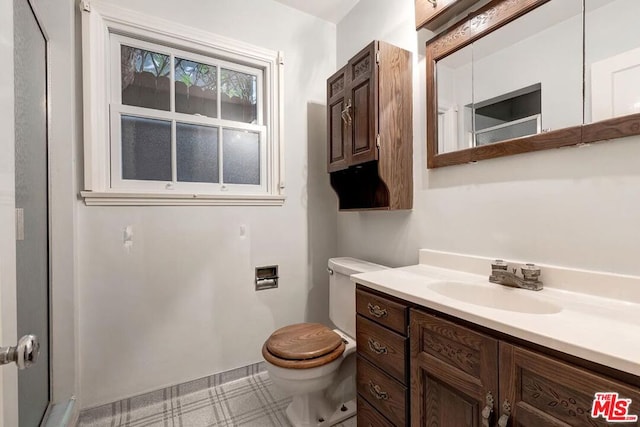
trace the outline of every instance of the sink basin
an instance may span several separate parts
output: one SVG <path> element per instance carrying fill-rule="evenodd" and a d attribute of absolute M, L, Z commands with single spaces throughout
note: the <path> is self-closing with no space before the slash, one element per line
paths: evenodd
<path fill-rule="evenodd" d="M 561 311 L 562 307 L 550 302 L 542 300 L 533 295 L 534 291 L 530 291 L 512 288 L 499 285 L 472 284 L 459 282 L 439 282 L 428 285 L 430 289 L 444 296 L 467 303 L 502 310 L 521 313 L 536 314 L 554 314 Z"/>

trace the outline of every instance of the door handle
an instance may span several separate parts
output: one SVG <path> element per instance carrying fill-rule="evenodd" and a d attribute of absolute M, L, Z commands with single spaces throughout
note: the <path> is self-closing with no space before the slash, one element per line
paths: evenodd
<path fill-rule="evenodd" d="M 511 415 L 511 405 L 508 400 L 505 400 L 503 404 L 503 413 L 499 419 L 497 423 L 499 427 L 508 427 L 509 423 L 509 419 Z"/>
<path fill-rule="evenodd" d="M 486 405 L 483 409 L 481 413 L 482 417 L 482 427 L 490 427 L 492 415 L 494 410 L 494 398 L 490 390 L 486 396 Z"/>
<path fill-rule="evenodd" d="M 17 346 L 13 347 L 0 347 L 0 365 L 3 365 L 15 362 L 20 370 L 27 369 L 37 362 L 40 351 L 40 345 L 37 336 L 33 335 L 24 335 L 18 342 Z"/>
<path fill-rule="evenodd" d="M 345 124 L 350 126 L 352 122 L 352 118 L 350 114 L 350 110 L 352 107 L 352 103 L 351 99 L 348 99 L 346 104 L 344 108 L 341 113 L 342 119 L 343 120 Z"/>

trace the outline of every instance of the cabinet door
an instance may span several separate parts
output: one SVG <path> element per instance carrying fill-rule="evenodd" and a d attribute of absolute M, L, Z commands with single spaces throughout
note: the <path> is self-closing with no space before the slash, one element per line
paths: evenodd
<path fill-rule="evenodd" d="M 492 338 L 428 314 L 412 309 L 410 313 L 411 381 L 411 418 L 413 426 L 470 427 L 493 426 L 496 418 L 492 410 L 492 400 L 498 396 L 497 362 L 498 342 Z M 489 395 L 489 408 L 485 409 Z"/>
<path fill-rule="evenodd" d="M 511 406 L 511 416 L 508 426 L 535 427 L 541 426 L 560 427 L 592 427 L 612 425 L 602 416 L 593 419 L 591 413 L 595 393 L 604 392 L 618 393 L 618 399 L 632 399 L 628 411 L 628 415 L 640 417 L 640 389 L 627 385 L 549 357 L 515 346 L 500 342 L 500 411 L 504 414 L 502 404 L 507 399 Z M 621 424 L 625 426 L 640 426 L 640 421 Z M 602 412 L 607 412 L 605 404 Z"/>
<path fill-rule="evenodd" d="M 350 150 L 347 145 L 348 132 L 347 117 L 345 98 L 347 91 L 347 67 L 345 66 L 327 80 L 327 112 L 328 110 L 327 123 L 328 127 L 327 132 L 328 144 L 327 148 L 328 166 L 328 172 L 333 172 L 348 168 L 350 159 Z"/>
<path fill-rule="evenodd" d="M 355 165 L 377 159 L 378 152 L 376 142 L 378 126 L 378 108 L 377 65 L 376 60 L 377 42 L 374 42 L 352 58 L 347 65 L 347 71 L 349 84 L 346 105 L 351 121 L 348 129 L 349 135 L 348 140 L 350 144 L 350 165 Z"/>

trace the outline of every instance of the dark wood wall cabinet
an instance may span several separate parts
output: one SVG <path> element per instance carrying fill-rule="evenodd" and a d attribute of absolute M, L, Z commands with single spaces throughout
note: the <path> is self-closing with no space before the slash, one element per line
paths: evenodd
<path fill-rule="evenodd" d="M 596 392 L 618 392 L 621 398 L 630 399 L 629 415 L 640 415 L 640 378 L 513 338 L 474 325 L 358 285 L 357 294 L 357 344 L 358 426 L 374 426 L 487 427 L 492 426 L 544 427 L 593 427 L 611 425 L 603 418 L 591 417 L 592 403 Z M 640 426 L 637 420 L 623 425 Z"/>
<path fill-rule="evenodd" d="M 388 209 L 411 209 L 413 192 L 412 183 L 412 147 L 413 143 L 412 120 L 412 61 L 410 52 L 380 41 L 374 41 L 356 55 L 342 68 L 327 80 L 328 168 L 331 184 L 338 195 L 340 210 Z"/>
<path fill-rule="evenodd" d="M 416 30 L 424 28 L 434 31 L 445 24 L 457 15 L 470 7 L 479 0 L 415 0 L 415 8 Z"/>

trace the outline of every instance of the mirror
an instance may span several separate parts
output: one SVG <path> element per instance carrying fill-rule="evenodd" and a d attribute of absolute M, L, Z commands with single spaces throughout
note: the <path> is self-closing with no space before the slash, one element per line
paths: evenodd
<path fill-rule="evenodd" d="M 541 0 L 522 1 L 494 0 L 427 43 L 427 163 L 429 168 L 452 165 L 520 153 L 640 134 L 640 27 L 632 21 L 640 15 L 640 2 L 633 0 Z"/>

